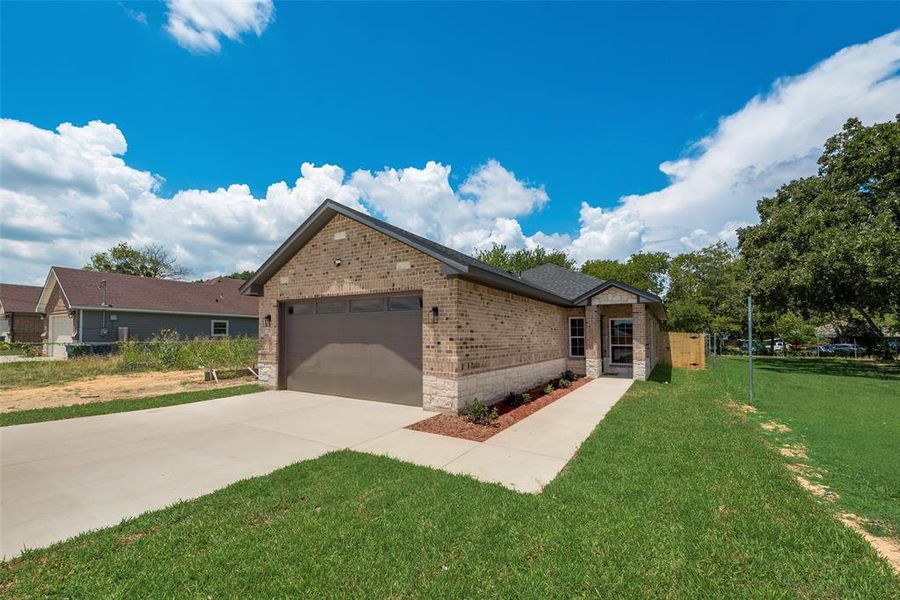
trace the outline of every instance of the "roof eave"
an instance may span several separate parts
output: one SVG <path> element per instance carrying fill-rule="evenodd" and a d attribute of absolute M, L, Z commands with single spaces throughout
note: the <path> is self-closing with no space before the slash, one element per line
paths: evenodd
<path fill-rule="evenodd" d="M 584 306 L 589 300 L 593 296 L 604 291 L 610 287 L 617 287 L 634 294 L 644 303 L 657 304 L 662 304 L 662 299 L 653 294 L 613 279 L 606 280 L 595 288 L 577 297 L 572 303 Z"/>
<path fill-rule="evenodd" d="M 495 273 L 476 267 L 469 267 L 466 271 L 459 273 L 460 278 L 494 288 L 560 306 L 570 307 L 574 305 L 570 300 L 529 283 L 503 277 Z"/>

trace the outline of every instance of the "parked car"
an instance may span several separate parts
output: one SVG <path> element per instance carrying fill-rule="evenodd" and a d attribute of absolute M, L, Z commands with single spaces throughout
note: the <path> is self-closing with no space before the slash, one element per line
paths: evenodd
<path fill-rule="evenodd" d="M 832 344 L 825 344 L 821 345 L 814 346 L 808 349 L 808 353 L 815 356 L 834 356 L 835 352 Z"/>
<path fill-rule="evenodd" d="M 767 350 L 767 346 L 759 342 L 753 341 L 753 352 L 758 353 L 763 352 Z M 746 341 L 742 341 L 740 346 L 741 350 L 745 352 L 749 352 L 749 342 L 745 340 Z"/>
<path fill-rule="evenodd" d="M 832 344 L 831 346 L 834 356 L 860 356 L 866 354 L 866 349 L 863 347 L 856 344 L 848 343 L 841 343 L 837 344 Z"/>

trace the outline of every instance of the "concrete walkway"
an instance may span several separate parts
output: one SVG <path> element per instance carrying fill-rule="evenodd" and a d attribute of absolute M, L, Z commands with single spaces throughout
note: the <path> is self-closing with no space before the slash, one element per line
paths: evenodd
<path fill-rule="evenodd" d="M 487 440 L 481 443 L 405 429 L 394 431 L 354 447 L 355 450 L 379 454 L 413 463 L 471 476 L 482 481 L 497 483 L 523 493 L 539 493 L 545 485 L 554 479 L 605 415 L 630 387 L 632 380 L 623 378 L 602 378 L 592 381 Z"/>
<path fill-rule="evenodd" d="M 244 478 L 261 475 L 296 462 L 316 458 L 330 451 L 346 448 L 383 455 L 500 484 L 522 492 L 537 493 L 558 474 L 592 430 L 632 383 L 628 379 L 601 379 L 592 381 L 485 442 L 479 443 L 403 429 L 408 425 L 432 415 L 419 408 L 297 392 L 266 392 L 156 409 L 0 428 L 0 556 L 11 558 L 26 548 L 42 547 L 91 529 L 117 524 L 120 520 L 214 491 Z"/>

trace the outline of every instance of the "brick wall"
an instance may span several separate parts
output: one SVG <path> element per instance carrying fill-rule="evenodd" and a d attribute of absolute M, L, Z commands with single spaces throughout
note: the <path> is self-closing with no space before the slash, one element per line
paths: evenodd
<path fill-rule="evenodd" d="M 385 235 L 342 215 L 337 215 L 266 283 L 259 304 L 259 363 L 261 384 L 277 387 L 278 339 L 278 302 L 282 301 L 329 296 L 384 293 L 421 290 L 423 298 L 423 387 L 425 408 L 453 412 L 475 396 L 492 402 L 494 392 L 505 386 L 528 386 L 534 377 L 552 378 L 565 369 L 568 350 L 568 316 L 571 310 L 442 275 L 438 261 Z M 430 307 L 439 307 L 438 323 L 430 323 Z M 266 315 L 271 315 L 271 326 L 265 327 Z M 535 365 L 530 369 L 521 369 L 525 365 Z M 515 388 L 503 388 L 503 394 Z M 340 258 L 340 267 L 333 263 Z"/>
<path fill-rule="evenodd" d="M 441 275 L 439 262 L 412 248 L 342 215 L 337 215 L 294 256 L 265 284 L 264 293 L 259 302 L 259 362 L 261 383 L 270 387 L 277 387 L 278 335 L 278 301 L 345 295 L 384 293 L 421 290 L 423 297 L 423 316 L 432 305 L 440 307 L 441 322 L 436 325 L 423 322 L 423 373 L 452 375 L 456 368 L 452 350 L 438 331 L 448 328 L 453 318 L 453 297 L 450 281 Z M 265 318 L 271 315 L 271 326 L 265 327 Z M 335 266 L 335 259 L 340 259 L 340 266 Z"/>
<path fill-rule="evenodd" d="M 44 322 L 39 314 L 19 313 L 14 313 L 9 315 L 11 332 L 11 339 L 18 342 L 39 343 L 42 341 L 42 337 Z"/>

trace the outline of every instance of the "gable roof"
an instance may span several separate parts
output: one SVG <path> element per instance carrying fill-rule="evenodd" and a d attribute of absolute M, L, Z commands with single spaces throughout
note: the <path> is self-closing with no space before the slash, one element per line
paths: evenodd
<path fill-rule="evenodd" d="M 600 286 L 604 281 L 589 275 L 574 271 L 552 263 L 548 263 L 525 271 L 521 273 L 521 278 L 529 282 L 553 291 L 565 298 L 572 300 Z"/>
<path fill-rule="evenodd" d="M 256 298 L 240 295 L 241 280 L 221 277 L 198 283 L 144 277 L 114 273 L 100 272 L 54 266 L 51 270 L 38 302 L 39 310 L 44 311 L 54 284 L 58 283 L 67 308 L 120 310 L 207 315 L 221 315 L 254 317 L 258 316 L 258 302 Z M 100 285 L 102 281 L 106 281 L 106 307 L 102 303 Z"/>
<path fill-rule="evenodd" d="M 240 288 L 243 294 L 262 295 L 262 286 L 335 216 L 339 214 L 361 223 L 425 254 L 440 262 L 445 275 L 455 275 L 479 283 L 559 305 L 569 305 L 568 300 L 540 286 L 523 280 L 519 275 L 502 270 L 470 256 L 417 235 L 331 200 L 327 198 L 309 217 L 265 262 L 254 275 Z"/>
<path fill-rule="evenodd" d="M 659 297 L 613 280 L 605 281 L 555 265 L 546 265 L 518 274 L 502 270 L 470 256 L 417 235 L 327 198 L 309 217 L 263 264 L 252 277 L 241 286 L 241 293 L 251 295 L 263 295 L 263 285 L 334 217 L 339 214 L 363 224 L 423 253 L 440 262 L 445 275 L 458 277 L 495 288 L 558 305 L 569 306 L 582 304 L 591 296 L 609 287 L 617 286 L 637 294 L 642 302 L 661 302 Z"/>
<path fill-rule="evenodd" d="M 13 284 L 6 284 L 0 283 L 0 306 L 4 313 L 35 313 L 38 300 L 41 294 L 42 287 L 38 286 L 33 286 Z"/>

